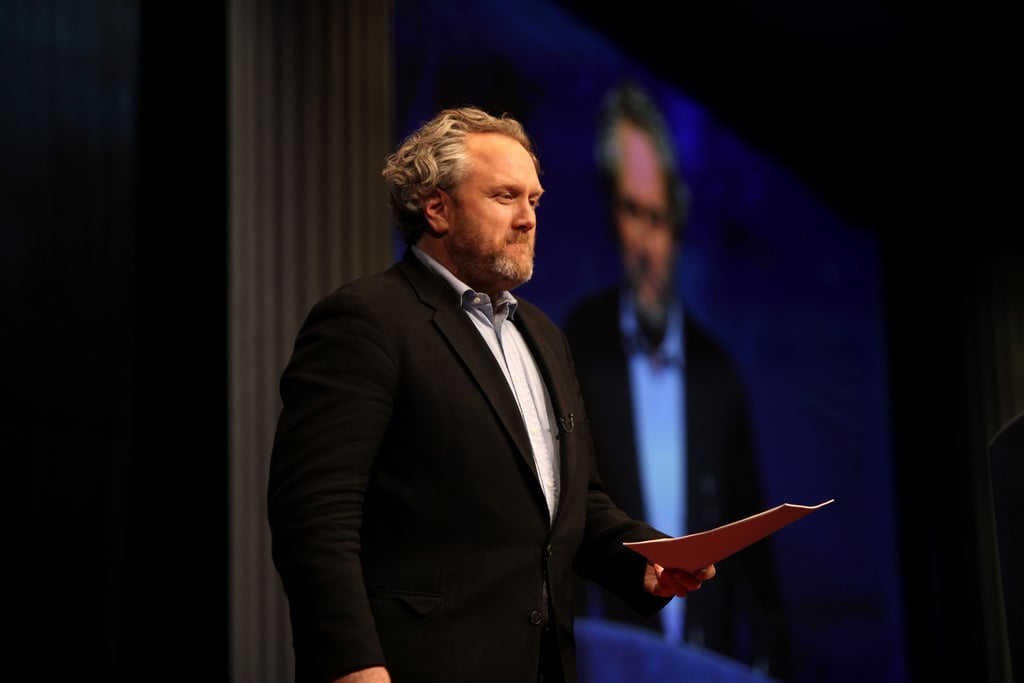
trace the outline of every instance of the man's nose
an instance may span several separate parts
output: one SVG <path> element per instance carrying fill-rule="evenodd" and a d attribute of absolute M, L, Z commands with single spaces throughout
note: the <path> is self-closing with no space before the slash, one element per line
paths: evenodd
<path fill-rule="evenodd" d="M 519 204 L 520 208 L 517 213 L 515 227 L 522 230 L 531 230 L 536 228 L 536 208 L 527 198 Z"/>

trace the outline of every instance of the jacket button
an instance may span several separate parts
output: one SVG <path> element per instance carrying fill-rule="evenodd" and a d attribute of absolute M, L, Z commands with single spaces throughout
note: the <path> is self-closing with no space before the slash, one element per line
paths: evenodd
<path fill-rule="evenodd" d="M 540 610 L 531 610 L 529 614 L 529 619 L 531 624 L 536 625 L 540 625 L 543 620 L 543 616 Z"/>
<path fill-rule="evenodd" d="M 548 557 L 551 557 L 553 552 L 551 544 L 548 544 L 546 550 Z"/>

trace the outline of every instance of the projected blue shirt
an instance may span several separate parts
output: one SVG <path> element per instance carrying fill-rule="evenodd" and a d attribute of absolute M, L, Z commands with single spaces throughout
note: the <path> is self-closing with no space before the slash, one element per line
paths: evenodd
<path fill-rule="evenodd" d="M 639 471 L 643 494 L 646 521 L 665 533 L 676 536 L 685 534 L 686 486 L 686 455 L 685 394 L 683 352 L 684 345 L 681 310 L 672 307 L 668 318 L 665 338 L 657 349 L 650 349 L 640 331 L 632 296 L 624 291 L 620 298 L 620 327 L 628 356 L 633 415 L 636 432 Z M 674 599 L 660 612 L 665 638 L 672 642 L 682 642 L 685 600 Z"/>

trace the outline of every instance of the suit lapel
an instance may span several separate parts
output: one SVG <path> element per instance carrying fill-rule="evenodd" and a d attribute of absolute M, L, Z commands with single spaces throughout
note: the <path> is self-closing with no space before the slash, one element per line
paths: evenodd
<path fill-rule="evenodd" d="M 439 332 L 444 336 L 484 394 L 493 411 L 513 441 L 519 453 L 536 477 L 537 473 L 527 431 L 513 394 L 501 370 L 488 347 L 462 309 L 450 287 L 440 278 L 425 267 L 414 254 L 407 250 L 400 265 L 400 269 L 412 286 L 422 303 L 434 310 L 433 321 Z"/>
<path fill-rule="evenodd" d="M 568 385 L 565 380 L 564 363 L 558 351 L 553 345 L 555 340 L 541 332 L 534 309 L 526 305 L 520 305 L 515 317 L 515 323 L 530 349 L 538 366 L 551 399 L 556 422 L 562 480 L 567 482 L 572 480 L 576 462 L 575 439 L 565 437 L 575 429 L 574 421 L 577 417 L 582 418 L 573 414 L 576 394 L 576 384 Z M 569 491 L 570 487 L 562 485 L 563 494 Z M 565 507 L 560 504 L 559 509 Z"/>

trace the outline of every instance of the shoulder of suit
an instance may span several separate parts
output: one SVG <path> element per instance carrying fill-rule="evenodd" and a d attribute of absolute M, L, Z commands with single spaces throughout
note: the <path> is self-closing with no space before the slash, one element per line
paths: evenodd
<path fill-rule="evenodd" d="M 532 322 L 541 322 L 554 326 L 553 322 L 547 314 L 539 307 L 528 300 L 516 295 L 516 317 L 525 316 L 525 318 Z"/>

